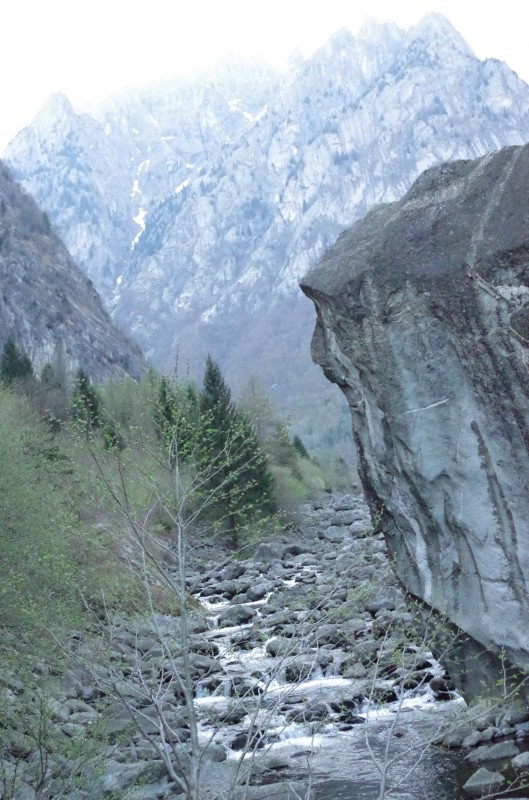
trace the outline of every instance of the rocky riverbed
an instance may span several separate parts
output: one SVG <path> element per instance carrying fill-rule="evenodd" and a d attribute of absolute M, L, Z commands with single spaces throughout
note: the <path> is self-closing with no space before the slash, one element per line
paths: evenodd
<path fill-rule="evenodd" d="M 52 747 L 40 748 L 33 732 L 38 719 L 25 685 L 12 674 L 3 673 L 3 702 L 14 707 L 26 696 L 26 725 L 6 729 L 0 766 L 0 787 L 6 800 L 36 800 L 41 798 L 157 800 L 182 798 L 195 766 L 201 765 L 200 798 L 285 800 L 290 797 L 324 800 L 379 797 L 382 781 L 399 798 L 459 796 L 460 787 L 481 762 L 464 766 L 461 756 L 427 744 L 443 734 L 446 745 L 489 746 L 499 737 L 516 752 L 483 754 L 483 762 L 519 755 L 519 747 L 504 737 L 525 739 L 524 715 L 499 720 L 497 712 L 488 710 L 476 721 L 460 722 L 464 704 L 446 672 L 429 649 L 433 639 L 441 649 L 444 632 L 409 603 L 393 577 L 382 535 L 375 535 L 362 497 L 333 494 L 301 508 L 300 521 L 289 533 L 257 545 L 251 557 L 236 560 L 190 553 L 185 578 L 193 599 L 182 630 L 182 619 L 152 613 L 133 620 L 114 619 L 106 637 L 75 642 L 73 660 L 57 680 L 55 691 L 46 699 L 45 718 Z"/>

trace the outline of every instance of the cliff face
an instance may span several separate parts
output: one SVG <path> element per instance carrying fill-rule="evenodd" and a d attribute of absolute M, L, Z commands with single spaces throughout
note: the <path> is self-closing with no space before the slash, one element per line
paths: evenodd
<path fill-rule="evenodd" d="M 312 352 L 330 380 L 339 385 L 349 401 L 364 486 L 372 507 L 381 513 L 400 577 L 410 591 L 444 613 L 478 642 L 494 649 L 501 647 L 521 666 L 529 666 L 529 372 L 529 146 L 508 148 L 480 159 L 440 166 L 423 173 L 400 202 L 377 207 L 341 237 L 303 281 L 302 288 L 315 302 L 318 316 Z"/>
<path fill-rule="evenodd" d="M 61 241 L 53 231 L 47 217 L 11 178 L 0 161 L 0 349 L 8 336 L 12 336 L 31 358 L 35 371 L 39 374 L 46 362 L 72 375 L 81 366 L 97 381 L 129 375 L 138 378 L 147 366 L 139 347 L 130 341 L 112 322 L 90 280 L 78 269 Z"/>

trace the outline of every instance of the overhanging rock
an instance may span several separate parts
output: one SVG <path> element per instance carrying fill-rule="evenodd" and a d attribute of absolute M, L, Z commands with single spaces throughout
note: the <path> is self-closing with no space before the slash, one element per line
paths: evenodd
<path fill-rule="evenodd" d="M 480 159 L 443 165 L 423 173 L 400 202 L 377 207 L 342 236 L 304 280 L 301 288 L 315 303 L 318 315 L 312 352 L 330 380 L 339 384 L 350 405 L 363 485 L 372 507 L 382 511 L 398 574 L 408 590 L 442 612 L 478 642 L 494 649 L 503 647 L 515 663 L 529 668 L 529 146 L 506 149 Z"/>

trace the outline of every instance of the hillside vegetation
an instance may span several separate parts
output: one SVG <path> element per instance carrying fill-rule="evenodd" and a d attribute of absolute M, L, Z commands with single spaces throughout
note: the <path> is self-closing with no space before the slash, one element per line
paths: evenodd
<path fill-rule="evenodd" d="M 144 609 L 144 557 L 156 563 L 170 558 L 184 517 L 186 536 L 232 552 L 280 529 L 291 519 L 298 504 L 328 484 L 323 469 L 311 459 L 299 437 L 289 438 L 288 427 L 253 380 L 237 405 L 216 363 L 208 357 L 202 388 L 176 377 L 168 378 L 151 371 L 138 382 L 126 378 L 96 388 L 82 369 L 78 372 L 73 391 L 66 390 L 50 364 L 35 378 L 28 358 L 9 339 L 0 363 L 0 451 L 3 467 L 0 477 L 1 566 L 3 575 L 0 632 L 11 632 L 33 648 L 37 639 L 47 646 L 60 629 L 85 624 L 109 605 L 128 611 Z M 163 579 L 158 574 L 156 604 L 166 611 L 175 599 L 164 595 Z"/>

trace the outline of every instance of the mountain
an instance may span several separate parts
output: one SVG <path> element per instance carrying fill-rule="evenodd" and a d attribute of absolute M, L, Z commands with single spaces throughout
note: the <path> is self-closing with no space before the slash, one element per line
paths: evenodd
<path fill-rule="evenodd" d="M 47 363 L 72 374 L 81 366 L 93 378 L 99 381 L 129 375 L 139 377 L 146 368 L 146 362 L 138 346 L 132 343 L 113 323 L 90 279 L 77 267 L 61 241 L 53 231 L 48 218 L 28 195 L 14 182 L 4 164 L 0 161 L 0 344 L 10 337 L 30 356 L 37 375 Z"/>
<path fill-rule="evenodd" d="M 139 342 L 156 365 L 171 370 L 177 356 L 196 372 L 208 350 L 219 361 L 228 380 L 237 390 L 249 373 L 256 373 L 279 404 L 291 410 L 297 427 L 309 444 L 347 439 L 347 423 L 308 354 L 313 311 L 298 289 L 298 280 L 344 230 L 376 203 L 399 199 L 422 170 L 442 161 L 473 157 L 529 139 L 529 87 L 504 64 L 492 59 L 481 62 L 444 17 L 431 13 L 407 32 L 390 23 L 367 22 L 356 36 L 343 29 L 309 59 L 296 58 L 284 79 L 256 63 L 237 62 L 192 81 L 154 86 L 116 99 L 90 116 L 76 114 L 65 98 L 54 97 L 33 123 L 13 140 L 5 155 L 19 180 L 39 199 L 70 248 L 101 291 L 114 316 Z"/>

